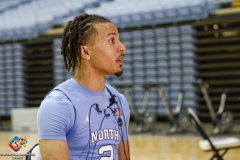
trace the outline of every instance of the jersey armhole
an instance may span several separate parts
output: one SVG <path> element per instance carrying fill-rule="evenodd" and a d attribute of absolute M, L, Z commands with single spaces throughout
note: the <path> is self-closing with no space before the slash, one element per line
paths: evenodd
<path fill-rule="evenodd" d="M 75 126 L 76 120 L 76 109 L 74 103 L 74 102 L 70 97 L 70 96 L 67 92 L 63 87 L 57 87 L 53 89 L 47 93 L 45 97 L 51 93 L 52 91 L 57 90 L 62 92 L 69 100 L 72 104 L 73 105 L 74 113 L 74 122 L 72 128 L 66 133 L 66 137 L 67 136 L 71 133 Z"/>

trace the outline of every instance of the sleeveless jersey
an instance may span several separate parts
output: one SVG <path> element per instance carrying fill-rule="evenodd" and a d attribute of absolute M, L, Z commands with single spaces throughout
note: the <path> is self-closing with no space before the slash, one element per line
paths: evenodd
<path fill-rule="evenodd" d="M 118 144 L 122 141 L 128 140 L 128 128 L 130 117 L 130 113 L 129 106 L 125 97 L 108 84 L 105 85 L 105 89 L 100 92 L 96 92 L 89 90 L 81 85 L 72 78 L 55 87 L 46 97 L 45 97 L 40 106 L 38 112 L 37 119 L 39 140 L 47 139 L 56 140 L 63 140 L 67 141 L 71 160 L 85 160 L 90 159 L 97 160 L 101 159 L 118 160 Z M 114 98 L 116 103 L 111 104 Z"/>

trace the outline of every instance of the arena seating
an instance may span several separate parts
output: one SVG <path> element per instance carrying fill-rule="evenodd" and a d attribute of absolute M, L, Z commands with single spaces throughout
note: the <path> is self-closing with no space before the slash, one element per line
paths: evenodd
<path fill-rule="evenodd" d="M 0 48 L 0 91 L 1 89 L 0 96 L 0 115 L 9 115 L 11 110 L 14 106 L 16 108 L 20 108 L 24 107 L 24 82 L 23 78 L 24 74 L 23 57 L 23 48 L 21 44 L 16 43 L 14 44 L 1 45 Z"/>
<path fill-rule="evenodd" d="M 0 71 L 0 89 L 4 91 L 0 93 L 0 115 L 9 115 L 11 107 L 28 107 L 29 104 L 37 106 L 38 102 L 30 103 L 24 103 L 24 87 L 23 83 L 24 79 L 24 67 L 28 66 L 24 63 L 23 53 L 26 59 L 28 55 L 24 53 L 24 46 L 14 41 L 36 38 L 49 29 L 60 25 L 65 25 L 69 19 L 83 12 L 103 15 L 111 19 L 120 29 L 121 40 L 127 48 L 123 76 L 119 79 L 112 76 L 107 77 L 107 83 L 114 85 L 121 83 L 133 85 L 131 92 L 135 105 L 139 108 L 142 106 L 144 89 L 141 85 L 149 83 L 160 83 L 166 85 L 166 96 L 169 100 L 171 106 L 176 106 L 178 92 L 182 91 L 184 95 L 183 103 L 184 107 L 190 107 L 197 106 L 197 88 L 193 84 L 196 80 L 197 67 L 195 49 L 196 51 L 196 29 L 191 25 L 175 25 L 177 22 L 192 21 L 207 17 L 209 12 L 217 9 L 220 5 L 214 0 L 195 0 L 191 1 L 185 0 L 153 0 L 149 1 L 129 0 L 73 0 L 69 1 L 63 0 L 2 0 L 0 7 L 0 17 L 1 21 L 0 30 L 0 42 L 10 41 L 12 44 L 0 44 Z M 48 47 L 53 47 L 53 76 L 54 86 L 73 75 L 73 72 L 66 72 L 63 63 L 62 55 L 60 53 L 61 38 L 57 38 L 50 42 Z M 158 113 L 165 112 L 162 102 L 159 99 L 156 88 L 153 88 L 149 96 L 149 109 Z M 132 30 L 123 30 L 121 27 L 130 25 L 136 29 Z M 138 26 L 143 26 L 147 24 L 151 26 L 146 29 L 139 29 Z M 158 25 L 161 24 L 173 24 L 162 27 Z M 45 50 L 39 53 L 45 53 Z"/>
<path fill-rule="evenodd" d="M 43 32 L 56 26 L 65 25 L 69 19 L 83 12 L 103 15 L 111 19 L 115 24 L 124 26 L 128 24 L 135 25 L 138 23 L 165 23 L 190 20 L 200 19 L 207 16 L 209 11 L 215 10 L 218 5 L 212 0 L 207 1 L 203 0 L 188 1 L 176 0 L 171 1 L 165 0 L 160 1 L 156 0 L 149 1 L 127 0 L 68 0 L 70 1 L 62 0 L 50 0 L 52 1 L 44 0 L 5 0 L 1 2 L 0 13 L 1 24 L 0 29 L 0 41 L 6 40 L 27 39 L 36 37 Z"/>

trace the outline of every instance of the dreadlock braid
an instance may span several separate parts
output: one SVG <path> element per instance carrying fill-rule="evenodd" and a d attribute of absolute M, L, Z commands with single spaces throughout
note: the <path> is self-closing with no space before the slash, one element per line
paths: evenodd
<path fill-rule="evenodd" d="M 68 72 L 72 67 L 72 71 L 74 71 L 76 63 L 76 61 L 81 59 L 81 54 L 78 54 L 81 52 L 80 47 L 81 45 L 85 45 L 89 43 L 93 43 L 94 42 L 94 38 L 97 34 L 97 32 L 95 28 L 94 29 L 94 24 L 99 23 L 104 23 L 108 22 L 111 23 L 111 21 L 104 17 L 97 15 L 93 15 L 83 14 L 81 15 L 76 17 L 71 21 L 68 22 L 63 32 L 62 40 L 61 53 L 63 55 L 66 69 Z"/>

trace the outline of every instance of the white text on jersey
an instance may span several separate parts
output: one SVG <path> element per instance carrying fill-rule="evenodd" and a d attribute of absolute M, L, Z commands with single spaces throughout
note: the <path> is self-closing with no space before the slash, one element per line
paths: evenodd
<path fill-rule="evenodd" d="M 119 137 L 119 132 L 118 130 L 110 129 L 101 129 L 97 131 L 91 133 L 91 143 L 92 143 L 103 140 L 114 140 L 118 141 Z"/>

